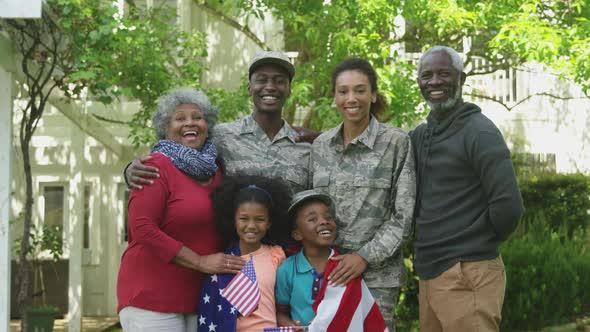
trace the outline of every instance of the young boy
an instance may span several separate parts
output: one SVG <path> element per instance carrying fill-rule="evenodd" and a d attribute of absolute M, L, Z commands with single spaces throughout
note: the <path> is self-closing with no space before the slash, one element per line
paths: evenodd
<path fill-rule="evenodd" d="M 321 286 L 324 271 L 328 260 L 334 253 L 331 247 L 336 237 L 336 230 L 334 206 L 330 197 L 315 190 L 307 190 L 294 195 L 288 211 L 292 238 L 301 243 L 302 247 L 301 251 L 295 255 L 289 257 L 278 267 L 276 279 L 275 294 L 277 310 L 277 321 L 279 326 L 307 326 L 315 315 L 312 306 Z"/>

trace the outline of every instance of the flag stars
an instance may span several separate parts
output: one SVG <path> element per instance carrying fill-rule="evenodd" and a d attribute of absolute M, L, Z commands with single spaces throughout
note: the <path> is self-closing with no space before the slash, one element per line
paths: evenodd
<path fill-rule="evenodd" d="M 235 314 L 236 310 L 236 308 L 235 307 L 231 307 L 230 312 L 231 314 Z"/>
<path fill-rule="evenodd" d="M 218 282 L 218 276 L 216 274 L 212 274 L 214 275 L 211 275 L 211 281 L 214 282 Z"/>
<path fill-rule="evenodd" d="M 218 311 L 221 311 L 222 309 L 222 305 L 217 305 L 218 309 Z"/>
<path fill-rule="evenodd" d="M 206 323 L 206 319 L 205 317 L 201 315 L 199 318 L 199 325 L 205 325 Z"/>
<path fill-rule="evenodd" d="M 210 301 L 210 296 L 207 294 L 205 294 L 205 296 L 203 298 L 204 303 L 209 303 Z"/>
<path fill-rule="evenodd" d="M 212 332 L 216 331 L 217 325 L 216 325 L 212 323 L 207 327 L 209 328 L 209 332 Z"/>

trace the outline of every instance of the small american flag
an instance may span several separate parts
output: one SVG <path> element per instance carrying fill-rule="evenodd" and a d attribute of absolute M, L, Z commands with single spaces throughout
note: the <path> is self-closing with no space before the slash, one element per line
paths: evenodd
<path fill-rule="evenodd" d="M 265 328 L 264 327 L 263 332 L 295 332 L 295 328 L 290 326 L 286 326 L 288 327 L 282 326 L 284 327 L 273 327 Z"/>
<path fill-rule="evenodd" d="M 242 316 L 246 317 L 256 309 L 260 300 L 261 295 L 256 278 L 252 256 L 249 260 L 244 266 L 241 271 L 237 274 L 223 290 L 221 290 L 221 294 L 229 303 L 235 307 Z"/>

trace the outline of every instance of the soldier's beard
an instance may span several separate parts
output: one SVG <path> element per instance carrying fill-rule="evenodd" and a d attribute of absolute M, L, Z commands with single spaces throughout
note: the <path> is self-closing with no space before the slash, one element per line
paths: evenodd
<path fill-rule="evenodd" d="M 455 93 L 453 97 L 443 102 L 434 102 L 427 100 L 426 101 L 430 109 L 435 112 L 444 113 L 449 111 L 453 109 L 454 107 L 462 97 L 462 86 L 460 82 L 458 82 Z"/>

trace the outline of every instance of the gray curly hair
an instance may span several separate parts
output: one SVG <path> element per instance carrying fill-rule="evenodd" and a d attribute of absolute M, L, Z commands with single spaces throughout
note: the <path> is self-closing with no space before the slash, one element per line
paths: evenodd
<path fill-rule="evenodd" d="M 457 51 L 450 47 L 444 46 L 438 45 L 440 46 L 435 46 L 431 48 L 424 52 L 419 61 L 417 70 L 418 76 L 421 72 L 423 60 L 431 53 L 441 51 L 447 54 L 450 58 L 452 67 L 456 69 L 459 73 L 463 72 L 464 66 L 463 60 Z"/>
<path fill-rule="evenodd" d="M 182 104 L 194 104 L 203 112 L 209 131 L 216 125 L 218 109 L 211 104 L 209 98 L 203 91 L 188 87 L 183 87 L 171 90 L 161 97 L 156 111 L 153 116 L 152 120 L 152 124 L 155 130 L 158 139 L 165 139 L 171 117 L 175 112 L 177 107 Z"/>

